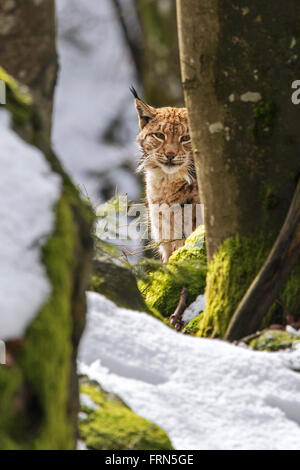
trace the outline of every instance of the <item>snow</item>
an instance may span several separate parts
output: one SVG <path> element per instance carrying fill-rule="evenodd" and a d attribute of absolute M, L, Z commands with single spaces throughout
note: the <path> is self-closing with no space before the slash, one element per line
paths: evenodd
<path fill-rule="evenodd" d="M 193 302 L 186 308 L 182 317 L 183 323 L 186 324 L 188 323 L 194 318 L 202 311 L 204 310 L 205 306 L 205 295 L 200 294 L 196 299 L 194 302 Z"/>
<path fill-rule="evenodd" d="M 80 396 L 80 401 L 81 405 L 82 405 L 92 410 L 96 410 L 99 409 L 99 405 L 96 404 L 90 397 L 90 396 L 84 393 L 81 393 Z"/>
<path fill-rule="evenodd" d="M 99 294 L 89 292 L 87 296 L 88 304 L 87 326 L 80 345 L 79 358 L 79 371 L 100 383 L 104 388 L 117 394 L 137 413 L 162 427 L 169 435 L 176 449 L 299 449 L 300 435 L 300 374 L 290 368 L 300 369 L 300 350 L 277 353 L 260 352 L 240 347 L 218 340 L 195 338 L 178 333 L 147 314 L 120 308 Z"/>
<path fill-rule="evenodd" d="M 3 108 L 0 112 L 0 145 L 1 149 L 0 166 L 1 177 L 0 182 L 1 203 L 0 210 L 0 260 L 0 340 L 5 340 L 22 337 L 27 326 L 32 320 L 46 300 L 51 290 L 44 267 L 41 262 L 41 248 L 45 243 L 52 230 L 54 222 L 54 214 L 53 207 L 60 195 L 61 185 L 60 177 L 52 172 L 42 153 L 36 148 L 26 143 L 9 128 L 9 114 Z"/>
<path fill-rule="evenodd" d="M 133 97 L 129 91 L 129 86 L 136 82 L 135 69 L 110 0 L 57 0 L 58 33 L 57 44 L 60 66 L 60 70 L 56 87 L 52 137 L 54 146 L 66 169 L 85 194 L 87 192 L 92 201 L 97 201 L 100 195 L 108 199 L 114 195 L 117 186 L 119 193 L 128 193 L 130 199 L 136 199 L 139 195 L 139 185 L 135 173 L 137 148 L 135 139 L 138 129 Z M 106 130 L 115 120 L 117 142 L 108 142 L 104 136 Z M 127 0 L 128 14 L 132 15 L 133 9 L 131 1 Z"/>
<path fill-rule="evenodd" d="M 84 441 L 80 440 L 78 440 L 77 443 L 77 449 L 75 450 L 88 450 L 88 449 L 85 444 Z"/>
<path fill-rule="evenodd" d="M 287 325 L 286 328 L 285 328 L 288 333 L 295 336 L 300 336 L 300 330 L 297 330 L 290 325 Z"/>

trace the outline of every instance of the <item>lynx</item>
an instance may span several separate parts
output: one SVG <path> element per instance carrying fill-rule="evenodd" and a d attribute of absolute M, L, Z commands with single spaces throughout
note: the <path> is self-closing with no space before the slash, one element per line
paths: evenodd
<path fill-rule="evenodd" d="M 135 89 L 130 88 L 135 98 L 135 103 L 138 116 L 140 131 L 137 137 L 137 142 L 141 150 L 141 155 L 137 171 L 145 174 L 146 194 L 149 210 L 152 238 L 159 243 L 159 249 L 161 258 L 165 263 L 174 251 L 185 244 L 185 239 L 196 227 L 196 204 L 200 203 L 194 165 L 191 141 L 188 125 L 188 117 L 186 108 L 177 108 L 171 107 L 155 108 L 147 104 L 139 98 Z"/>

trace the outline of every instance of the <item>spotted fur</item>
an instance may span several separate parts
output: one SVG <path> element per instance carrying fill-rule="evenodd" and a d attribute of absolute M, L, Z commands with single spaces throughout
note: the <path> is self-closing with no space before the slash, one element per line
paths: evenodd
<path fill-rule="evenodd" d="M 183 108 L 166 107 L 156 109 L 141 101 L 133 88 L 140 129 L 137 139 L 141 152 L 137 171 L 145 174 L 146 193 L 149 210 L 152 239 L 160 244 L 159 250 L 163 261 L 167 261 L 174 250 L 183 245 L 187 236 L 196 228 L 196 204 L 200 203 L 193 158 L 191 141 L 189 134 L 187 110 Z M 190 219 L 184 227 L 180 216 L 176 216 L 186 204 L 190 204 Z M 179 231 L 183 233 L 183 238 L 178 236 Z M 166 208 L 158 212 L 158 207 Z M 171 211 L 167 210 L 172 207 Z"/>

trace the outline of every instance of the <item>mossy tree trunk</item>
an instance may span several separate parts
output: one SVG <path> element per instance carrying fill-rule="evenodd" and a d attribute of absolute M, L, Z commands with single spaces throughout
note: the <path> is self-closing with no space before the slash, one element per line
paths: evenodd
<path fill-rule="evenodd" d="M 54 172 L 60 175 L 62 182 L 62 193 L 55 209 L 55 225 L 53 233 L 43 249 L 43 261 L 52 289 L 51 295 L 27 330 L 21 345 L 15 350 L 14 344 L 7 343 L 7 352 L 11 357 L 11 364 L 0 367 L 0 448 L 5 449 L 70 449 L 76 446 L 78 404 L 78 381 L 76 368 L 77 348 L 85 323 L 86 302 L 85 291 L 89 282 L 93 246 L 91 234 L 93 222 L 92 210 L 81 199 L 78 191 L 62 168 L 49 143 L 53 97 L 57 68 L 55 44 L 55 21 L 54 0 L 2 0 L 0 7 L 0 63 L 6 70 L 0 69 L 0 80 L 6 81 L 7 97 L 6 106 L 12 117 L 13 126 L 22 138 L 40 149 Z M 30 87 L 30 92 L 19 85 L 14 78 Z"/>
<path fill-rule="evenodd" d="M 154 0 L 149 2 L 148 0 L 135 0 L 136 9 L 139 17 L 142 31 L 141 71 L 140 75 L 142 79 L 145 95 L 145 99 L 154 106 L 181 106 L 183 103 L 183 99 L 180 82 L 180 67 L 178 53 L 178 45 L 176 19 L 176 6 L 174 0 Z"/>
<path fill-rule="evenodd" d="M 188 110 L 201 198 L 205 206 L 205 219 L 209 265 L 207 283 L 207 305 L 199 333 L 207 336 L 224 335 L 232 314 L 263 263 L 284 222 L 295 188 L 300 169 L 299 154 L 300 136 L 299 132 L 300 110 L 291 102 L 292 82 L 300 77 L 300 5 L 298 1 L 263 3 L 258 0 L 253 0 L 249 5 L 243 1 L 227 2 L 223 0 L 177 0 L 179 39 L 183 87 Z M 294 270 L 281 296 L 282 303 L 293 313 L 298 314 L 300 305 L 300 270 L 298 265 Z"/>
<path fill-rule="evenodd" d="M 38 108 L 34 103 L 31 95 L 0 67 L 0 79 L 6 83 L 7 91 L 7 109 L 11 114 L 13 127 L 23 139 L 37 147 L 44 155 L 52 171 L 60 176 L 62 183 L 62 192 L 55 208 L 55 217 L 54 230 L 42 250 L 42 262 L 46 270 L 51 289 L 51 294 L 27 329 L 24 338 L 6 342 L 7 364 L 0 367 L 0 449 L 72 449 L 76 446 L 77 428 L 77 418 L 79 406 L 78 393 L 78 380 L 76 366 L 78 344 L 85 325 L 86 301 L 85 292 L 89 284 L 93 251 L 92 229 L 94 218 L 91 208 L 81 198 L 79 192 L 61 166 L 59 161 L 49 145 L 48 139 L 42 126 Z"/>
<path fill-rule="evenodd" d="M 0 64 L 3 68 L 20 82 L 29 86 L 34 97 L 34 101 L 39 107 L 46 131 L 50 135 L 51 124 L 52 102 L 57 70 L 57 63 L 55 43 L 55 0 L 2 0 L 0 7 Z"/>

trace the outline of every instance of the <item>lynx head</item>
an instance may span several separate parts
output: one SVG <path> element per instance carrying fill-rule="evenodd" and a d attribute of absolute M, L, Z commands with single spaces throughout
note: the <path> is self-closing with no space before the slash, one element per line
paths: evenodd
<path fill-rule="evenodd" d="M 192 148 L 188 125 L 188 117 L 186 108 L 177 108 L 171 107 L 155 108 L 147 104 L 140 99 L 134 89 L 130 89 L 135 97 L 135 103 L 139 121 L 140 132 L 137 137 L 137 141 L 140 147 L 142 154 L 139 163 L 138 172 L 153 170 L 163 172 L 166 174 L 185 178 L 189 183 L 193 180 L 195 176 Z"/>

